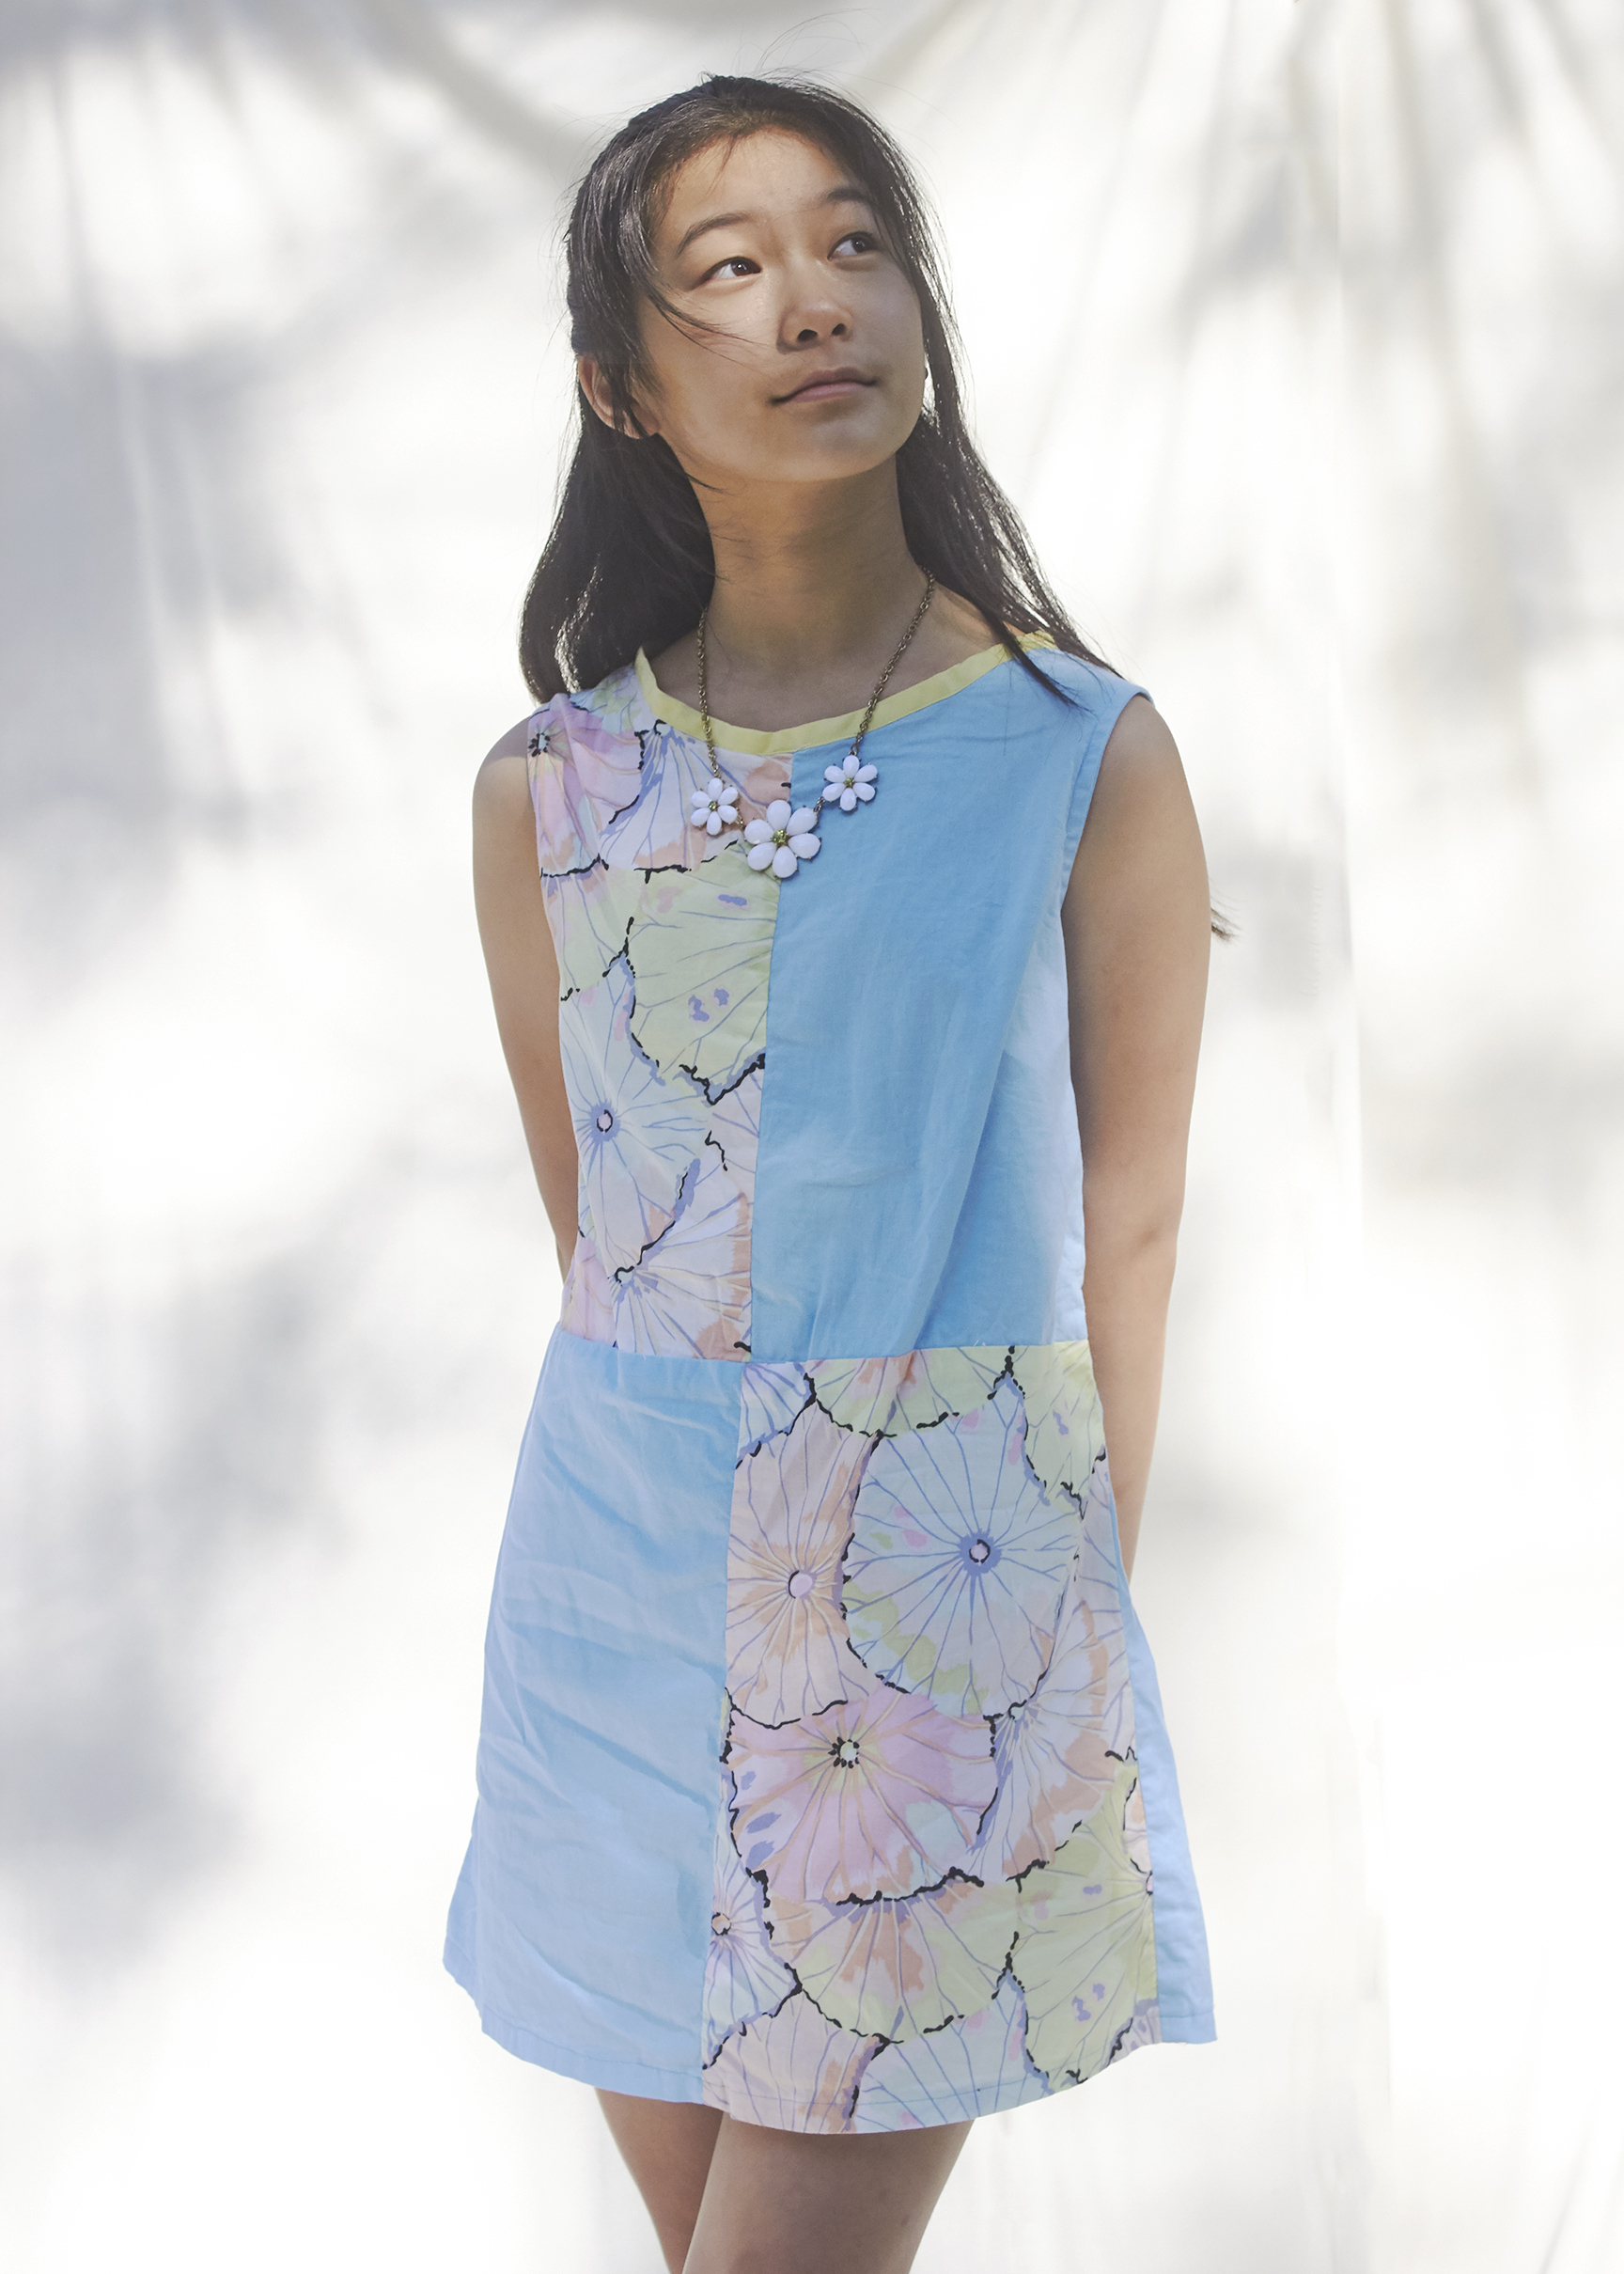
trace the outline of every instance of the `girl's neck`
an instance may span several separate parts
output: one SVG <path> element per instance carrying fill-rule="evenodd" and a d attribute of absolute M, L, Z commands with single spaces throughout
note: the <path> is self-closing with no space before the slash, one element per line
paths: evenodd
<path fill-rule="evenodd" d="M 738 728 L 771 731 L 862 710 L 917 605 L 924 573 L 911 557 L 904 537 L 893 461 L 854 480 L 817 487 L 778 485 L 724 495 L 696 484 L 716 555 L 716 580 L 708 613 L 709 692 L 712 716 Z M 940 589 L 887 690 L 897 693 L 985 648 L 992 635 L 982 618 L 965 603 Z M 698 701 L 696 642 L 691 634 L 652 660 L 658 684 L 693 706 Z"/>
<path fill-rule="evenodd" d="M 747 678 L 771 680 L 861 666 L 873 648 L 897 635 L 892 619 L 900 614 L 904 625 L 918 597 L 922 574 L 911 559 L 904 536 L 892 463 L 857 480 L 812 490 L 775 488 L 762 494 L 712 500 L 707 514 L 716 562 L 716 580 L 708 616 L 711 650 Z"/>

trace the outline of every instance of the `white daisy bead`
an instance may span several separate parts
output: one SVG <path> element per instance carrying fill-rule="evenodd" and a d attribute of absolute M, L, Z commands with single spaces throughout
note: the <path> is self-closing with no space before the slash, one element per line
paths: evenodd
<path fill-rule="evenodd" d="M 870 802 L 876 793 L 872 786 L 877 776 L 877 767 L 871 763 L 858 764 L 854 751 L 841 764 L 827 766 L 825 770 L 826 802 L 837 803 L 844 812 L 853 811 L 859 802 Z"/>
<path fill-rule="evenodd" d="M 735 827 L 738 822 L 737 789 L 719 776 L 713 776 L 708 785 L 692 791 L 691 826 L 704 828 L 711 837 L 719 834 L 724 827 Z"/>
<path fill-rule="evenodd" d="M 749 865 L 757 871 L 769 869 L 782 881 L 794 875 L 800 860 L 813 858 L 820 849 L 820 840 L 816 834 L 818 815 L 813 808 L 791 808 L 786 800 L 775 800 L 767 807 L 764 818 L 747 823 L 743 834 L 750 848 L 746 857 Z"/>

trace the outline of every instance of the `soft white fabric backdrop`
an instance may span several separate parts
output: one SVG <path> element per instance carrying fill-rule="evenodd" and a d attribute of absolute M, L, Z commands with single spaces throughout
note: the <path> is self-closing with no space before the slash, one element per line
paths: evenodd
<path fill-rule="evenodd" d="M 846 84 L 903 135 L 942 204 L 987 449 L 1086 627 L 1155 693 L 1182 742 L 1236 943 L 1217 955 L 1163 1431 L 1137 1592 L 1160 1656 L 1211 1931 L 1222 2043 L 1150 2053 L 1054 2104 L 979 2125 L 920 2263 L 922 2273 L 1602 2274 L 1624 2255 L 1616 1816 L 1620 1179 L 1620 517 L 1624 510 L 1624 20 L 1603 0 L 894 0 L 812 16 L 780 5 L 617 8 L 528 0 L 11 0 L 0 18 L 0 678 L 9 1055 L 5 1461 L 15 1501 L 8 1816 L 8 2263 L 39 2274 L 120 2267 L 652 2274 L 654 2252 L 585 2091 L 510 2062 L 437 1968 L 441 1924 L 469 1817 L 483 1612 L 512 1456 L 557 1291 L 485 1003 L 466 891 L 466 793 L 479 752 L 523 707 L 509 635 L 550 499 L 569 395 L 552 257 L 562 194 L 610 124 L 707 68 L 805 67 Z"/>

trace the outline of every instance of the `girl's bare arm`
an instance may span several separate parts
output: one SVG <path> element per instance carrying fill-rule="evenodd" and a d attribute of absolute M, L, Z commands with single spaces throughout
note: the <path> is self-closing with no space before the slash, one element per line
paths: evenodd
<path fill-rule="evenodd" d="M 1210 948 L 1210 904 L 1205 861 L 1195 817 L 1173 737 L 1148 699 L 1130 701 L 1110 738 L 1063 906 L 1070 1008 L 1071 1059 L 1085 1168 L 1085 1305 L 1096 1378 L 1103 1407 L 1124 1564 L 1132 1570 L 1154 1443 Z"/>
<path fill-rule="evenodd" d="M 478 770 L 473 802 L 474 882 L 476 914 L 499 1032 L 541 1198 L 553 1229 L 561 1274 L 567 1272 L 576 1240 L 578 1156 L 561 1062 L 558 1021 L 559 981 L 556 959 L 539 882 L 536 831 L 526 773 L 526 728 L 519 726 L 494 746 Z"/>

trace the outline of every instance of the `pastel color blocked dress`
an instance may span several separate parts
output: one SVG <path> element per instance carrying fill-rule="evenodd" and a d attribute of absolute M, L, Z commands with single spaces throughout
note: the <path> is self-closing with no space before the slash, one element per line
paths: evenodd
<path fill-rule="evenodd" d="M 1125 1584 L 1083 1307 L 1083 1215 L 1059 908 L 1108 734 L 1135 688 L 1071 658 L 1040 653 L 1067 705 L 997 649 L 885 701 L 862 753 L 880 769 L 873 801 L 822 814 L 820 854 L 785 880 L 749 866 L 742 828 L 780 796 L 810 805 L 851 744 L 855 717 L 770 736 L 717 727 L 719 770 L 737 792 L 738 824 L 710 837 L 689 815 L 710 772 L 697 715 L 659 691 L 645 660 L 538 712 L 529 737 L 541 882 L 561 972 L 561 1050 L 580 1153 L 580 1236 L 520 1456 L 490 1615 L 476 1825 L 451 1913 L 446 1960 L 495 2039 L 528 2061 L 621 2094 L 709 2104 L 745 2123 L 820 2133 L 878 2131 L 955 2121 L 1051 2095 L 1149 2042 L 1212 2035 L 1206 1942 L 1152 1664 Z"/>

